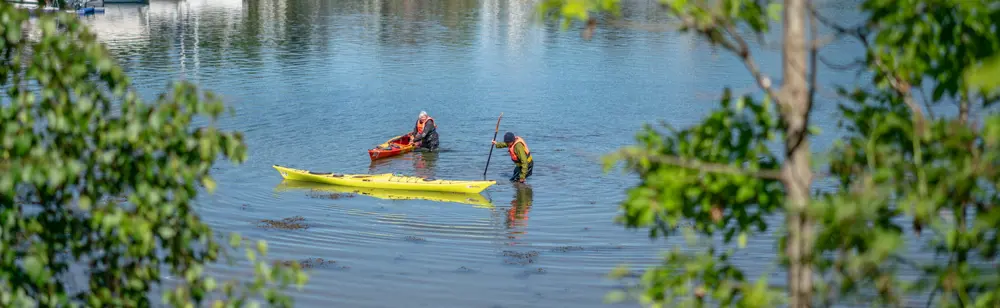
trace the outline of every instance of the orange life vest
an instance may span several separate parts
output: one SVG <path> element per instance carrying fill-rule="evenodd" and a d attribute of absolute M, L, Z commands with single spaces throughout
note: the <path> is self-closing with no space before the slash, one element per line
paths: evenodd
<path fill-rule="evenodd" d="M 515 139 L 511 144 L 509 144 L 507 149 L 511 159 L 515 164 L 520 162 L 517 156 L 515 150 L 515 145 L 520 144 L 524 147 L 528 162 L 532 162 L 532 158 L 530 150 L 522 138 L 516 136 Z M 525 172 L 527 171 L 522 171 Z"/>
<path fill-rule="evenodd" d="M 432 118 L 428 116 L 426 119 L 422 120 L 418 120 L 415 126 L 415 130 L 417 134 L 423 133 L 427 121 L 433 121 L 433 118 Z M 437 128 L 435 120 L 433 125 L 435 129 Z"/>

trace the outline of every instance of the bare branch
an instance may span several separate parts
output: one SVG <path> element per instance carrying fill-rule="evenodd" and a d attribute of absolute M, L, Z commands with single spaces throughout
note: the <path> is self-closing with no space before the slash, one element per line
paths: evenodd
<path fill-rule="evenodd" d="M 810 5 L 810 10 L 811 14 L 816 17 L 818 21 L 834 29 L 837 37 L 846 36 L 854 36 L 863 33 L 864 29 L 864 25 L 860 25 L 852 27 L 845 27 L 838 24 L 820 14 L 819 13 L 815 6 Z"/>
<path fill-rule="evenodd" d="M 735 26 L 727 21 L 713 18 L 715 23 L 721 25 L 720 28 L 733 39 L 735 43 L 723 37 L 714 37 L 710 29 L 703 30 L 698 28 L 696 22 L 691 17 L 682 17 L 682 22 L 686 27 L 694 28 L 720 45 L 738 55 L 756 80 L 758 85 L 771 97 L 771 99 L 780 104 L 780 99 L 772 87 L 772 83 L 771 79 L 763 74 L 751 55 L 749 47 L 745 39 L 735 31 Z"/>
<path fill-rule="evenodd" d="M 726 23 L 724 28 L 729 35 L 737 42 L 739 48 L 730 48 L 743 60 L 744 64 L 756 80 L 759 86 L 774 100 L 780 104 L 780 98 L 771 86 L 772 84 L 771 79 L 762 73 L 751 55 L 749 47 L 746 41 L 736 32 L 734 27 L 732 24 Z"/>
<path fill-rule="evenodd" d="M 887 80 L 892 88 L 899 94 L 903 96 L 904 104 L 906 104 L 913 114 L 915 124 L 920 132 L 925 124 L 925 118 L 924 113 L 920 107 L 913 98 L 910 84 L 891 71 L 883 62 L 881 58 L 878 54 L 873 54 L 873 59 L 878 69 L 887 74 Z M 840 35 L 849 35 L 855 37 L 863 44 L 866 49 L 870 49 L 870 44 L 864 27 L 860 26 L 849 29 L 839 25 L 825 18 L 817 11 L 815 7 L 811 7 L 810 11 L 817 19 L 831 27 Z"/>
<path fill-rule="evenodd" d="M 917 126 L 921 131 L 925 121 L 925 117 L 921 107 L 917 104 L 913 98 L 910 85 L 896 75 L 892 73 L 888 67 L 881 61 L 881 57 L 877 55 L 874 55 L 874 61 L 879 68 L 888 75 L 887 78 L 891 87 L 899 94 L 903 97 L 904 103 L 910 108 Z"/>
<path fill-rule="evenodd" d="M 936 286 L 929 296 L 927 301 L 925 307 L 931 307 L 932 304 L 935 297 L 940 290 L 940 285 Z"/>
<path fill-rule="evenodd" d="M 827 45 L 835 41 L 841 37 L 841 35 L 828 35 L 821 38 L 815 38 L 819 35 L 814 30 L 812 44 L 814 50 Z"/>
<path fill-rule="evenodd" d="M 821 55 L 819 55 L 819 60 L 825 65 L 834 69 L 842 70 L 846 70 L 858 68 L 863 68 L 866 63 L 862 60 L 856 60 L 852 62 L 845 64 L 840 64 L 834 63 Z"/>
<path fill-rule="evenodd" d="M 628 149 L 623 149 L 618 151 L 614 154 L 631 160 L 647 160 L 655 163 L 664 164 L 711 173 L 719 173 L 737 175 L 745 175 L 763 179 L 782 180 L 782 173 L 778 170 L 749 170 L 738 166 L 715 163 L 704 162 L 699 160 L 674 156 L 657 156 L 647 155 L 636 150 Z"/>
<path fill-rule="evenodd" d="M 917 89 L 920 93 L 921 94 L 921 98 L 928 114 L 929 118 L 933 120 L 936 117 L 933 110 L 931 109 L 930 104 L 931 101 L 928 96 L 924 88 L 922 87 L 917 87 Z"/>
<path fill-rule="evenodd" d="M 920 265 L 915 262 L 915 261 L 907 259 L 904 257 L 898 254 L 894 254 L 890 256 L 890 257 L 901 264 L 903 264 L 912 267 L 912 269 L 919 271 L 922 271 L 923 269 Z"/>

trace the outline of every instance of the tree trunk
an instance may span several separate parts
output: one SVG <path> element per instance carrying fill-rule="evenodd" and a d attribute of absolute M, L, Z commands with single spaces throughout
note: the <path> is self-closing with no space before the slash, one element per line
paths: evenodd
<path fill-rule="evenodd" d="M 811 307 L 812 289 L 812 271 L 810 259 L 814 234 L 812 219 L 807 216 L 805 212 L 810 200 L 810 188 L 813 176 L 810 167 L 810 148 L 806 133 L 810 106 L 807 57 L 809 45 L 806 36 L 806 10 L 807 0 L 785 0 L 783 39 L 783 82 L 779 101 L 782 106 L 782 118 L 787 128 L 785 140 L 786 160 L 782 172 L 783 182 L 787 190 L 787 201 L 790 205 L 786 219 L 789 234 L 786 244 L 786 252 L 789 262 L 788 283 L 790 306 L 794 308 Z"/>

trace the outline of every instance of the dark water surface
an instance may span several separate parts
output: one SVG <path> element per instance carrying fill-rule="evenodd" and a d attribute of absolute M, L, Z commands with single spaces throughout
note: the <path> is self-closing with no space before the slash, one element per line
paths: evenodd
<path fill-rule="evenodd" d="M 108 5 L 107 14 L 85 17 L 122 62 L 139 88 L 150 98 L 164 89 L 169 80 L 185 78 L 224 95 L 237 112 L 222 123 L 225 128 L 243 131 L 250 149 L 247 163 L 235 167 L 224 161 L 214 173 L 219 189 L 215 194 L 202 196 L 198 203 L 201 216 L 219 232 L 238 231 L 248 238 L 268 240 L 272 258 L 301 260 L 315 258 L 337 261 L 312 269 L 310 283 L 295 299 L 301 307 L 601 307 L 604 294 L 621 286 L 603 277 L 616 265 L 646 266 L 657 262 L 659 253 L 681 240 L 650 242 L 644 230 L 630 231 L 611 222 L 627 188 L 637 182 L 635 176 L 616 172 L 603 174 L 595 158 L 631 141 L 641 124 L 665 120 L 679 127 L 692 124 L 713 107 L 723 85 L 743 92 L 755 89 L 745 69 L 731 54 L 715 52 L 699 39 L 658 30 L 668 28 L 654 1 L 634 1 L 627 25 L 600 29 L 591 41 L 583 41 L 577 32 L 531 24 L 532 1 L 414 1 L 223 0 L 153 1 L 148 5 Z M 526 138 L 537 163 L 528 188 L 518 189 L 506 182 L 513 166 L 503 149 L 494 151 L 487 178 L 500 182 L 483 193 L 492 207 L 421 200 L 388 200 L 361 195 L 326 199 L 306 187 L 283 187 L 272 163 L 309 170 L 351 173 L 390 172 L 450 179 L 481 179 L 496 119 L 503 112 L 500 136 L 509 129 Z M 422 109 L 438 120 L 442 151 L 435 154 L 411 154 L 370 165 L 365 150 L 409 129 Z M 771 273 L 770 281 L 780 284 L 784 278 L 773 259 L 774 238 L 756 237 L 738 260 L 753 276 Z M 301 215 L 307 230 L 260 229 L 259 220 L 277 220 Z M 820 104 L 814 123 L 831 132 L 833 104 Z M 757 60 L 771 74 L 779 73 L 778 54 L 765 50 Z M 250 268 L 220 269 L 229 277 L 250 277 Z M 851 6 L 830 1 L 825 9 L 835 14 Z M 851 77 L 847 74 L 820 76 L 825 82 Z M 832 140 L 832 133 L 819 137 L 818 148 Z M 830 57 L 845 53 L 834 45 Z"/>

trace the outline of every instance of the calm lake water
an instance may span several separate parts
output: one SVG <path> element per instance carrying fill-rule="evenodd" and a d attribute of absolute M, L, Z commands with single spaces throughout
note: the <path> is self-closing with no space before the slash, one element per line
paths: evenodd
<path fill-rule="evenodd" d="M 649 240 L 645 230 L 628 230 L 612 222 L 627 188 L 637 183 L 637 176 L 615 171 L 604 175 L 596 158 L 632 141 L 641 124 L 665 120 L 679 127 L 692 124 L 713 107 L 723 85 L 741 92 L 756 90 L 744 67 L 731 54 L 715 52 L 700 39 L 671 32 L 655 1 L 630 1 L 626 25 L 602 28 L 587 42 L 576 32 L 531 23 L 533 1 L 420 1 L 219 0 L 153 1 L 147 5 L 109 5 L 105 14 L 84 17 L 117 56 L 141 91 L 151 99 L 172 80 L 185 78 L 223 95 L 237 113 L 222 122 L 223 128 L 244 131 L 250 159 L 239 167 L 222 161 L 214 174 L 220 187 L 215 194 L 202 196 L 197 203 L 202 217 L 220 233 L 239 232 L 248 238 L 268 240 L 271 259 L 298 260 L 317 258 L 336 261 L 312 269 L 309 285 L 295 295 L 298 306 L 308 307 L 597 307 L 605 294 L 623 285 L 604 276 L 619 263 L 642 267 L 658 263 L 660 253 L 682 240 Z M 510 130 L 526 138 L 537 163 L 528 187 L 519 189 L 507 182 L 513 167 L 504 150 L 494 150 L 487 177 L 499 182 L 484 193 L 491 206 L 420 200 L 388 200 L 361 195 L 331 199 L 305 187 L 286 187 L 272 165 L 345 173 L 390 172 L 450 179 L 480 179 L 484 168 L 499 113 L 504 112 L 500 135 Z M 437 119 L 443 151 L 435 154 L 411 154 L 371 164 L 365 150 L 410 129 L 421 109 Z M 776 245 L 772 236 L 753 237 L 737 261 L 753 276 L 771 274 L 770 281 L 780 285 L 784 279 L 773 257 Z M 281 230 L 258 227 L 261 220 L 290 218 L 301 215 L 307 230 Z M 834 130 L 832 101 L 819 105 L 814 122 L 828 132 Z M 767 49 L 758 53 L 758 62 L 779 81 L 779 54 Z M 216 271 L 227 277 L 250 277 L 250 267 L 219 267 Z M 836 16 L 851 8 L 851 4 L 829 1 L 823 7 Z M 842 58 L 857 50 L 835 45 L 826 52 L 829 58 Z M 824 82 L 850 79 L 852 75 L 824 73 Z M 833 133 L 817 138 L 817 151 L 834 139 Z"/>

